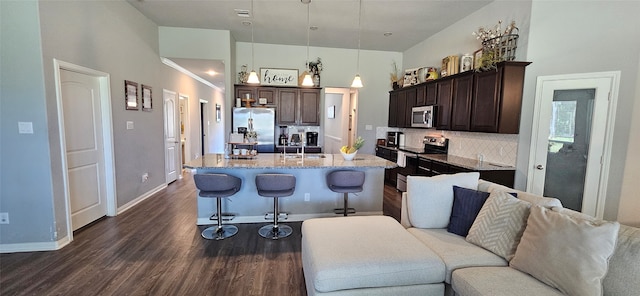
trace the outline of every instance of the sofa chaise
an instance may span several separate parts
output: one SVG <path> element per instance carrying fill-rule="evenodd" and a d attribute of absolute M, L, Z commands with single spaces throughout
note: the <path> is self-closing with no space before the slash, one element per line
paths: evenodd
<path fill-rule="evenodd" d="M 594 218 L 562 207 L 558 199 L 533 195 L 479 179 L 478 173 L 461 173 L 431 177 L 408 176 L 407 191 L 402 197 L 401 222 L 387 216 L 360 216 L 308 219 L 302 225 L 302 261 L 308 295 L 512 295 L 640 295 L 640 229 Z"/>

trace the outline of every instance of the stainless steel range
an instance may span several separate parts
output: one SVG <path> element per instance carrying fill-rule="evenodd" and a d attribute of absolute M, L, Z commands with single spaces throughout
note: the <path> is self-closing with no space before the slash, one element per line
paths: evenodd
<path fill-rule="evenodd" d="M 424 146 L 424 154 L 448 154 L 448 149 L 449 139 L 442 137 L 425 136 L 423 140 Z"/>

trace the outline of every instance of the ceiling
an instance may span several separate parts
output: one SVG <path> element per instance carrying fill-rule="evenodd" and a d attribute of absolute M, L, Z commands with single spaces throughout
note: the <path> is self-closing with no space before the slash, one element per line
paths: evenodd
<path fill-rule="evenodd" d="M 307 5 L 298 0 L 254 0 L 251 15 L 251 0 L 126 0 L 144 15 L 160 26 L 229 30 L 236 41 L 251 42 L 251 25 L 243 25 L 243 21 L 252 21 L 254 26 L 254 42 L 259 43 L 307 46 Z M 491 2 L 493 0 L 362 0 L 361 37 L 361 48 L 368 50 L 393 51 L 401 52 L 408 49 Z M 325 47 L 354 49 L 358 48 L 358 0 L 312 0 L 309 5 L 310 15 L 309 24 L 318 28 L 310 32 L 310 45 L 316 47 Z M 236 9 L 248 11 L 249 17 L 238 17 Z M 189 66 L 174 61 L 190 71 Z M 224 67 L 215 71 L 225 72 Z M 212 79 L 204 74 L 203 79 Z M 390 36 L 384 35 L 391 32 Z"/>

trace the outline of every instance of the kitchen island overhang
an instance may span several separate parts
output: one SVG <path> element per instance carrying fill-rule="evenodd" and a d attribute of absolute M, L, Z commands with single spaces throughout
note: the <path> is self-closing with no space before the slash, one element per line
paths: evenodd
<path fill-rule="evenodd" d="M 289 154 L 261 154 L 249 159 L 225 158 L 223 154 L 207 154 L 184 165 L 188 168 L 194 169 L 196 173 L 221 173 L 233 175 L 242 179 L 242 189 L 222 203 L 222 212 L 235 214 L 236 218 L 226 223 L 245 223 L 266 222 L 265 214 L 273 211 L 273 199 L 258 196 L 255 184 L 255 176 L 264 173 L 278 173 L 291 174 L 296 177 L 296 189 L 294 195 L 279 199 L 280 211 L 287 214 L 287 221 L 302 221 L 310 218 L 339 216 L 333 213 L 334 208 L 341 208 L 343 204 L 343 195 L 329 190 L 326 183 L 326 175 L 333 170 L 357 170 L 365 172 L 365 181 L 362 192 L 349 195 L 349 205 L 357 210 L 356 215 L 381 215 L 382 211 L 385 169 L 396 167 L 394 163 L 374 155 L 358 154 L 353 161 L 345 161 L 341 154 L 307 154 L 303 155 Z M 216 199 L 194 196 L 197 200 L 197 225 L 207 225 L 215 223 L 209 218 L 216 210 Z"/>

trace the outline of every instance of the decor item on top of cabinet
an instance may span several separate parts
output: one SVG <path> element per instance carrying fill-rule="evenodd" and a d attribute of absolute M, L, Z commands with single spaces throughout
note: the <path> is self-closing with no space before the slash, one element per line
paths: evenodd
<path fill-rule="evenodd" d="M 444 58 L 442 60 L 441 77 L 444 77 L 452 75 L 457 74 L 459 70 L 459 56 L 457 55 L 452 55 Z"/>
<path fill-rule="evenodd" d="M 246 84 L 248 79 L 247 65 L 245 64 L 241 66 L 241 69 L 239 73 L 238 74 L 238 80 L 240 84 Z"/>
<path fill-rule="evenodd" d="M 313 77 L 314 87 L 320 87 L 320 73 L 323 69 L 323 67 L 320 56 L 318 57 L 315 62 L 308 62 L 307 65 L 308 68 Z"/>
<path fill-rule="evenodd" d="M 461 73 L 464 72 L 471 70 L 472 70 L 474 65 L 473 62 L 474 57 L 470 54 L 464 54 L 461 58 L 460 67 L 460 71 Z"/>
<path fill-rule="evenodd" d="M 365 141 L 362 137 L 358 136 L 353 145 L 354 146 L 346 146 L 346 145 L 341 147 L 340 151 L 344 159 L 348 161 L 353 160 L 358 150 L 363 146 Z"/>
<path fill-rule="evenodd" d="M 393 91 L 394 90 L 400 88 L 402 79 L 400 77 L 400 73 L 398 69 L 397 65 L 395 61 L 393 61 L 392 64 L 392 71 L 390 74 L 390 79 Z"/>
<path fill-rule="evenodd" d="M 296 69 L 265 68 L 260 68 L 260 79 L 261 85 L 284 86 L 289 86 L 298 87 L 298 70 Z"/>
<path fill-rule="evenodd" d="M 407 69 L 405 70 L 403 87 L 406 87 L 414 85 L 420 83 L 420 70 L 423 68 L 414 68 L 412 69 Z"/>
<path fill-rule="evenodd" d="M 429 81 L 434 80 L 439 78 L 439 74 L 437 68 L 435 67 L 425 67 L 424 73 L 425 71 L 425 77 L 424 81 Z"/>
<path fill-rule="evenodd" d="M 519 29 L 515 26 L 515 21 L 511 22 L 503 32 L 502 27 L 502 21 L 499 21 L 495 28 L 487 30 L 483 27 L 480 27 L 477 32 L 473 32 L 473 35 L 478 39 L 482 41 L 482 54 L 480 70 L 486 71 L 495 69 L 498 62 L 505 61 L 511 61 L 515 59 L 515 57 L 517 46 L 517 41 L 519 37 L 518 33 Z"/>
<path fill-rule="evenodd" d="M 476 50 L 473 55 L 474 57 L 474 68 L 475 70 L 479 70 L 482 64 L 482 57 L 483 51 L 481 47 L 480 49 Z"/>

